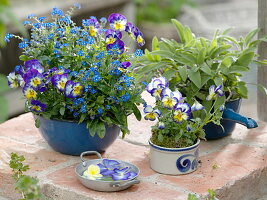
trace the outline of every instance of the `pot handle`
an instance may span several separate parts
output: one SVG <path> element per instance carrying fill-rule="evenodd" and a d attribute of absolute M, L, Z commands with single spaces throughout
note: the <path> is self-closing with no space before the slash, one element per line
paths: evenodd
<path fill-rule="evenodd" d="M 129 181 L 125 183 L 110 183 L 110 186 L 113 187 L 125 187 L 126 186 L 127 187 L 135 184 L 139 184 L 140 182 L 140 180 L 135 179 L 130 181 Z"/>
<path fill-rule="evenodd" d="M 233 121 L 240 124 L 245 126 L 249 129 L 258 127 L 258 125 L 256 121 L 254 119 L 245 117 L 237 113 L 232 109 L 228 108 L 227 108 L 225 109 L 224 109 L 222 117 L 224 118 L 222 119 Z"/>
<path fill-rule="evenodd" d="M 102 157 L 100 153 L 96 151 L 84 151 L 86 152 L 82 152 L 80 156 L 80 157 L 82 161 L 83 166 L 87 166 L 86 165 L 85 161 L 83 157 L 86 155 L 97 155 L 99 159 L 102 159 Z"/>

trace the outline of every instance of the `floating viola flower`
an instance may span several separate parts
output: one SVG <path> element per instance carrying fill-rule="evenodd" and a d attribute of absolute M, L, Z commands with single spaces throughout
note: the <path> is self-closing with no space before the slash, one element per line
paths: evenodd
<path fill-rule="evenodd" d="M 28 84 L 23 87 L 23 92 L 24 96 L 28 99 L 35 99 L 37 98 L 37 94 L 36 90 L 30 85 Z"/>
<path fill-rule="evenodd" d="M 155 119 L 160 117 L 161 115 L 161 111 L 157 109 L 153 109 L 152 106 L 148 105 L 144 108 L 144 113 L 146 114 L 144 118 L 147 120 L 154 121 Z"/>
<path fill-rule="evenodd" d="M 128 180 L 131 175 L 129 171 L 129 167 L 126 167 L 122 169 L 115 169 L 113 174 L 111 175 L 112 179 L 116 181 L 119 180 Z"/>
<path fill-rule="evenodd" d="M 31 100 L 31 104 L 29 108 L 30 108 L 31 111 L 38 112 L 44 112 L 47 106 L 46 104 L 39 102 L 41 101 L 35 100 Z"/>
<path fill-rule="evenodd" d="M 217 88 L 215 85 L 211 85 L 213 86 L 210 86 L 209 90 L 209 94 L 206 99 L 207 101 L 208 99 L 208 101 L 213 99 L 217 97 L 218 96 L 223 96 L 224 94 L 223 90 L 221 89 L 222 87 L 222 85 L 219 85 Z"/>
<path fill-rule="evenodd" d="M 192 105 L 191 110 L 192 111 L 194 111 L 203 110 L 205 107 L 197 101 Z"/>
<path fill-rule="evenodd" d="M 107 159 L 103 159 L 103 164 L 101 163 L 97 164 L 100 168 L 100 173 L 104 176 L 108 176 L 116 172 L 113 171 L 115 170 L 113 169 L 120 168 L 120 163 L 118 161 L 114 160 Z"/>
<path fill-rule="evenodd" d="M 173 92 L 168 88 L 164 88 L 162 91 L 161 96 L 162 94 L 162 100 L 163 106 L 169 109 L 173 109 L 182 99 L 182 94 L 178 91 Z"/>
<path fill-rule="evenodd" d="M 91 180 L 96 180 L 102 178 L 103 176 L 104 175 L 100 174 L 100 169 L 98 165 L 92 165 L 94 164 L 90 165 L 86 171 L 84 171 L 83 176 Z"/>
<path fill-rule="evenodd" d="M 118 54 L 122 54 L 124 52 L 125 48 L 124 43 L 123 41 L 118 39 L 119 40 L 117 40 L 113 43 L 112 44 L 108 44 L 106 48 L 108 52 L 109 51 L 111 51 L 109 50 L 117 52 Z"/>
<path fill-rule="evenodd" d="M 28 70 L 27 73 L 24 74 L 23 78 L 25 82 L 25 84 L 28 84 L 34 88 L 38 89 L 39 87 L 43 85 L 43 76 L 38 70 L 31 68 L 33 69 Z"/>
<path fill-rule="evenodd" d="M 51 79 L 52 86 L 53 84 L 59 91 L 63 92 L 65 88 L 66 83 L 68 80 L 68 74 L 58 74 L 54 75 Z"/>
<path fill-rule="evenodd" d="M 147 85 L 146 90 L 153 96 L 160 99 L 161 97 L 162 89 L 163 89 L 169 86 L 167 79 L 164 77 L 160 77 L 158 78 L 152 78 L 151 82 Z"/>
<path fill-rule="evenodd" d="M 184 121 L 189 120 L 191 116 L 191 109 L 189 104 L 185 103 L 179 103 L 175 106 L 174 110 L 175 109 L 173 116 L 174 121 L 178 123 L 180 123 Z"/>
<path fill-rule="evenodd" d="M 117 13 L 112 13 L 108 18 L 108 20 L 110 24 L 110 26 L 116 30 L 120 31 L 124 31 L 126 28 L 127 20 L 125 16 Z"/>
<path fill-rule="evenodd" d="M 84 91 L 84 86 L 80 85 L 82 84 L 78 82 L 74 82 L 70 80 L 68 80 L 65 85 L 65 90 L 64 88 L 65 94 L 65 96 L 69 98 L 73 98 L 78 97 L 82 95 Z"/>
<path fill-rule="evenodd" d="M 25 62 L 26 71 L 31 70 L 29 69 L 34 69 L 38 71 L 39 73 L 43 73 L 44 72 L 44 68 L 43 67 L 39 61 L 40 60 L 34 59 L 30 60 L 29 60 Z"/>

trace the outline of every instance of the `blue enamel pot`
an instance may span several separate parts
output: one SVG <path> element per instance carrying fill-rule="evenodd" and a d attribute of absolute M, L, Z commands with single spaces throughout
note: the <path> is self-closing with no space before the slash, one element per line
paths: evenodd
<path fill-rule="evenodd" d="M 204 128 L 206 135 L 206 139 L 208 140 L 212 140 L 221 138 L 230 135 L 233 131 L 235 127 L 236 123 L 238 123 L 245 126 L 250 129 L 258 127 L 257 122 L 253 119 L 245 117 L 239 114 L 239 112 L 241 104 L 241 99 L 237 99 L 226 103 L 221 122 L 222 127 L 214 124 L 212 123 L 207 124 Z"/>
<path fill-rule="evenodd" d="M 46 119 L 40 116 L 40 127 L 39 129 L 42 135 L 47 142 L 54 150 L 63 154 L 72 155 L 79 155 L 85 151 L 94 151 L 103 152 L 115 141 L 118 136 L 120 132 L 120 128 L 118 126 L 114 125 L 110 127 L 106 126 L 106 132 L 104 138 L 101 139 L 96 133 L 93 138 L 86 127 L 86 123 L 79 124 L 76 122 L 67 121 L 55 120 Z"/>

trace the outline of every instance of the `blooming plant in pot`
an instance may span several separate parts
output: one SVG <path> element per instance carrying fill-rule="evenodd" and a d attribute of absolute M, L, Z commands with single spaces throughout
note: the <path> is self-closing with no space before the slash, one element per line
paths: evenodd
<path fill-rule="evenodd" d="M 129 132 L 127 124 L 127 116 L 133 113 L 140 120 L 141 116 L 137 106 L 141 101 L 140 90 L 135 84 L 130 59 L 141 54 L 141 50 L 137 50 L 135 54 L 128 54 L 128 48 L 122 38 L 128 35 L 141 46 L 144 44 L 143 35 L 138 29 L 121 14 L 113 13 L 107 19 L 102 17 L 99 21 L 95 16 L 82 20 L 82 27 L 78 26 L 72 21 L 71 16 L 73 9 L 81 6 L 76 5 L 65 13 L 60 9 L 54 8 L 51 13 L 51 20 L 41 17 L 30 15 L 28 20 L 23 23 L 31 28 L 31 40 L 10 34 L 6 34 L 6 41 L 13 37 L 21 40 L 19 47 L 23 52 L 20 58 L 25 64 L 16 67 L 14 71 L 7 76 L 9 86 L 13 88 L 21 86 L 26 102 L 26 106 L 28 110 L 35 114 L 36 124 L 40 128 L 41 132 L 52 148 L 63 153 L 77 155 L 84 151 L 90 150 L 103 151 L 116 139 L 121 129 L 123 136 Z"/>
<path fill-rule="evenodd" d="M 150 105 L 145 104 L 144 111 L 145 114 L 144 119 L 153 121 L 157 120 L 156 126 L 152 126 L 152 135 L 149 142 L 150 146 L 150 164 L 152 169 L 160 173 L 173 175 L 186 174 L 194 171 L 197 169 L 198 161 L 198 147 L 200 142 L 200 138 L 204 139 L 205 135 L 203 127 L 208 123 L 217 121 L 217 117 L 222 111 L 221 107 L 224 101 L 224 93 L 221 89 L 221 86 L 216 87 L 214 85 L 210 87 L 210 92 L 206 98 L 210 103 L 210 107 L 205 107 L 198 102 L 197 101 L 190 105 L 190 98 L 183 96 L 181 92 L 177 90 L 171 90 L 169 87 L 169 83 L 165 77 L 160 77 L 158 78 L 152 78 L 152 81 L 147 85 L 146 89 L 156 100 L 154 108 Z"/>
<path fill-rule="evenodd" d="M 236 121 L 250 128 L 257 127 L 257 123 L 252 119 L 241 116 L 237 113 L 240 106 L 241 98 L 247 98 L 248 94 L 247 83 L 241 80 L 242 73 L 248 71 L 252 63 L 258 63 L 263 64 L 267 61 L 257 61 L 256 47 L 260 43 L 261 39 L 253 40 L 253 37 L 257 34 L 258 29 L 252 31 L 238 40 L 227 35 L 226 32 L 215 32 L 213 38 L 209 39 L 201 37 L 197 37 L 191 32 L 190 28 L 173 19 L 172 21 L 180 38 L 179 42 L 172 39 L 161 38 L 161 42 L 155 37 L 152 44 L 153 48 L 151 52 L 146 50 L 144 55 L 140 61 L 140 65 L 138 66 L 136 76 L 141 81 L 148 81 L 155 75 L 166 77 L 170 84 L 169 86 L 172 90 L 177 89 L 188 98 L 189 104 L 193 104 L 196 100 L 206 107 L 210 107 L 210 103 L 206 98 L 212 85 L 218 86 L 220 85 L 225 93 L 225 111 L 217 115 L 218 123 L 212 124 L 212 123 L 205 127 L 207 139 L 212 139 L 219 138 L 230 134 L 234 127 Z M 262 86 L 258 85 L 261 89 L 265 90 Z M 229 121 L 234 120 L 235 122 Z"/>

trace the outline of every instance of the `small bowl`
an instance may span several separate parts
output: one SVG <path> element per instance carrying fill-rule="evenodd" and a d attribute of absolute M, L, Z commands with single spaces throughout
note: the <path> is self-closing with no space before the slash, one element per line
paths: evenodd
<path fill-rule="evenodd" d="M 91 180 L 87 178 L 83 177 L 83 172 L 87 170 L 90 165 L 96 165 L 103 162 L 103 158 L 102 158 L 101 154 L 95 151 L 88 151 L 81 153 L 80 157 L 82 161 L 82 163 L 78 164 L 75 169 L 75 170 L 77 177 L 82 184 L 86 187 L 93 190 L 107 192 L 112 192 L 124 190 L 135 184 L 137 184 L 141 182 L 137 178 L 140 172 L 139 168 L 132 164 L 124 161 L 113 159 L 114 160 L 120 163 L 120 166 L 125 167 L 129 167 L 132 171 L 136 173 L 136 174 L 137 175 L 130 179 L 126 180 L 111 181 L 95 180 Z M 93 154 L 98 156 L 100 158 L 98 159 L 89 160 L 85 161 L 83 157 L 83 156 L 88 155 L 93 155 Z"/>

